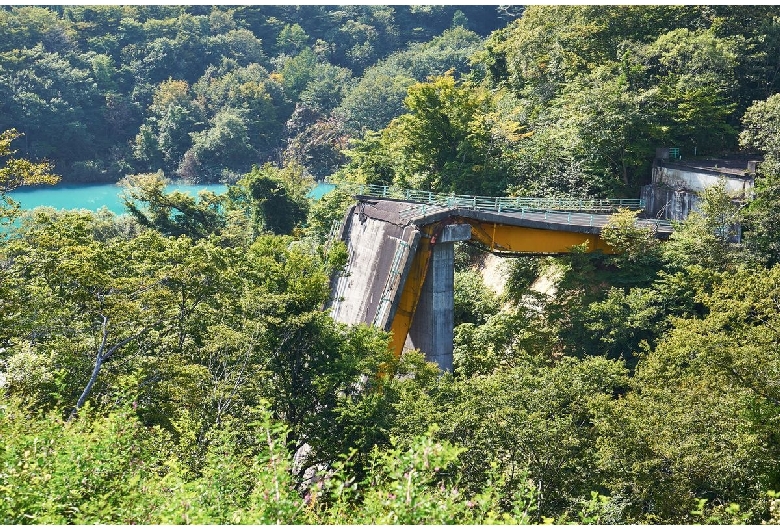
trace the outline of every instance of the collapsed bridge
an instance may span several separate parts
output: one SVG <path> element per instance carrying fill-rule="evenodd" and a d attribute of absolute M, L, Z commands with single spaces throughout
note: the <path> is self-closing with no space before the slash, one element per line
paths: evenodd
<path fill-rule="evenodd" d="M 442 370 L 452 371 L 454 312 L 454 242 L 472 240 L 496 254 L 560 254 L 586 243 L 588 251 L 614 252 L 599 236 L 611 212 L 618 208 L 642 208 L 640 201 L 618 200 L 540 199 L 445 196 L 424 192 L 373 187 L 364 189 L 368 194 L 356 193 L 357 204 L 351 207 L 335 236 L 346 243 L 349 254 L 347 267 L 332 279 L 329 308 L 334 320 L 348 324 L 366 323 L 392 333 L 391 346 L 397 356 L 405 349 L 418 349 L 425 353 L 426 359 L 437 363 Z M 667 239 L 673 230 L 668 222 L 639 218 L 637 225 L 653 227 L 657 238 Z"/>

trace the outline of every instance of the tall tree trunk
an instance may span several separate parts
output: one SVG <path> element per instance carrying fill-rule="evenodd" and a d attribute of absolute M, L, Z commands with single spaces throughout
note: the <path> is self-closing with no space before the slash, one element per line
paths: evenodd
<path fill-rule="evenodd" d="M 110 348 L 106 352 L 106 348 L 110 319 L 102 314 L 103 321 L 101 326 L 102 332 L 101 342 L 98 348 L 92 373 L 89 380 L 72 411 L 68 418 L 68 422 L 72 420 L 87 400 L 98 377 L 103 364 L 112 357 L 114 353 L 127 344 L 147 332 L 151 326 L 147 326 L 137 333 L 126 338 Z"/>

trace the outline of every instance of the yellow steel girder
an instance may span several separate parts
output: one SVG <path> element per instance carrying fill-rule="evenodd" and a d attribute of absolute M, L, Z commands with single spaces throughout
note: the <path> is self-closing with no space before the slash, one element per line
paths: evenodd
<path fill-rule="evenodd" d="M 466 218 L 457 218 L 451 221 L 458 223 L 466 223 L 472 225 L 472 234 L 471 239 L 484 245 L 494 252 L 533 253 L 569 253 L 573 247 L 588 243 L 588 252 L 599 251 L 606 253 L 614 253 L 613 249 L 596 234 L 541 229 L 484 222 Z M 391 324 L 391 345 L 396 357 L 400 357 L 411 325 L 426 275 L 432 250 L 431 237 L 439 226 L 439 222 L 422 227 L 423 236 L 421 237 L 403 288 L 400 300 Z"/>
<path fill-rule="evenodd" d="M 599 251 L 606 253 L 614 253 L 613 249 L 596 234 L 533 228 L 485 222 L 461 218 L 457 221 L 469 223 L 472 227 L 472 240 L 480 242 L 494 252 L 541 253 L 569 253 L 573 247 L 588 243 L 588 252 Z"/>
<path fill-rule="evenodd" d="M 408 334 L 420 295 L 427 271 L 432 249 L 430 239 L 436 225 L 429 225 L 422 228 L 423 235 L 420 239 L 403 287 L 400 299 L 390 329 L 392 334 L 391 345 L 396 357 L 400 357 Z"/>

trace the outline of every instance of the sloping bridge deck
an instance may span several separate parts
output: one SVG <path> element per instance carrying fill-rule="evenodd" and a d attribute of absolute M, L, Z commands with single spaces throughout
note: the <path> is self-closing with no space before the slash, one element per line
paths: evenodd
<path fill-rule="evenodd" d="M 357 195 L 358 203 L 347 213 L 338 236 L 348 245 L 349 259 L 346 270 L 332 279 L 330 310 L 335 320 L 350 324 L 367 323 L 392 333 L 392 347 L 398 356 L 406 346 L 420 348 L 444 369 L 451 369 L 453 300 L 452 279 L 454 272 L 453 247 L 454 241 L 473 240 L 497 254 L 533 253 L 538 254 L 554 254 L 570 252 L 572 247 L 586 243 L 589 251 L 613 252 L 599 235 L 609 219 L 609 214 L 534 210 L 523 208 L 507 211 L 487 211 L 459 206 L 452 207 L 412 203 L 408 201 Z M 636 225 L 651 227 L 659 239 L 667 239 L 673 231 L 668 223 L 639 219 Z M 422 313 L 414 316 L 419 304 Z"/>

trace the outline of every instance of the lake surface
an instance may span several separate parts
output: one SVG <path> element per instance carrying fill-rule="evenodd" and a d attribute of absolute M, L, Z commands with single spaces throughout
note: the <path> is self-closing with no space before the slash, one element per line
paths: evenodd
<path fill-rule="evenodd" d="M 337 186 L 334 184 L 322 182 L 318 182 L 312 189 L 309 193 L 308 196 L 313 199 L 317 200 L 323 197 L 327 193 L 335 188 Z"/>
<path fill-rule="evenodd" d="M 8 195 L 19 203 L 23 209 L 30 209 L 40 206 L 46 206 L 58 209 L 84 209 L 96 211 L 104 207 L 117 214 L 127 213 L 119 196 L 125 188 L 114 184 L 100 184 L 98 185 L 69 185 L 45 186 L 15 190 Z M 218 194 L 223 193 L 227 190 L 227 186 L 223 184 L 195 185 L 178 184 L 171 184 L 165 188 L 168 193 L 176 190 L 184 192 L 195 197 L 200 190 L 209 190 Z M 318 199 L 336 186 L 332 184 L 318 183 L 308 195 L 314 199 Z"/>

